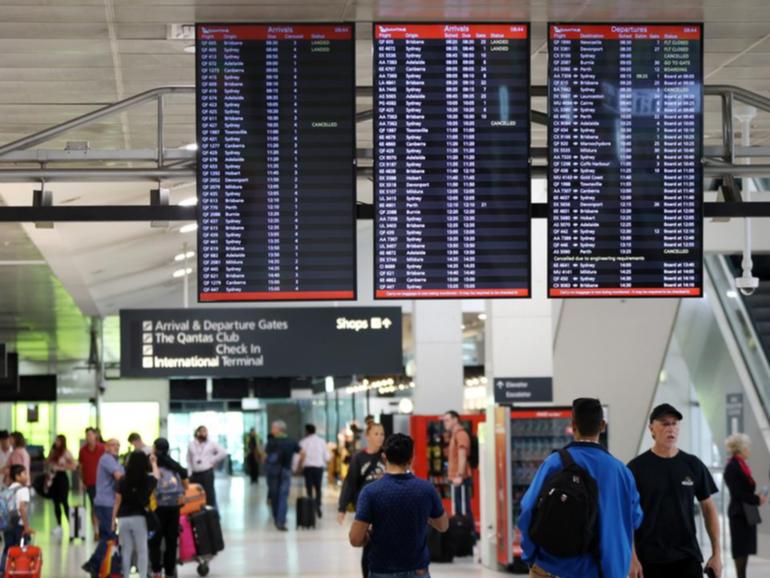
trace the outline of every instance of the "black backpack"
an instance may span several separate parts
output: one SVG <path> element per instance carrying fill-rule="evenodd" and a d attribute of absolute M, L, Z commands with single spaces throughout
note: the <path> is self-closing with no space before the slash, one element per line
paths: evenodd
<path fill-rule="evenodd" d="M 596 482 L 585 469 L 576 464 L 567 450 L 562 448 L 559 452 L 564 468 L 546 480 L 540 493 L 533 513 L 529 533 L 531 539 L 538 547 L 546 550 L 553 555 L 566 558 L 589 553 L 599 558 L 598 539 L 599 520 L 598 487 Z"/>

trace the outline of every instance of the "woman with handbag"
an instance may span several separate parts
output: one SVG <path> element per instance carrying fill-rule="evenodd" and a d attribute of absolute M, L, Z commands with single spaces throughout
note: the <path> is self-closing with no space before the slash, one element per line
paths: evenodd
<path fill-rule="evenodd" d="M 55 516 L 57 525 L 52 531 L 53 538 L 62 539 L 62 518 L 69 519 L 70 508 L 68 499 L 70 490 L 70 482 L 68 472 L 75 470 L 77 465 L 72 455 L 67 448 L 67 443 L 65 435 L 57 435 L 45 463 L 47 478 L 45 482 L 48 495 L 53 501 Z"/>
<path fill-rule="evenodd" d="M 141 578 L 147 578 L 149 571 L 148 548 L 148 522 L 153 521 L 155 514 L 149 510 L 150 496 L 155 488 L 160 474 L 157 464 L 157 459 L 154 455 L 148 456 L 142 451 L 133 451 L 126 465 L 126 475 L 120 479 L 117 486 L 112 525 L 115 533 L 118 521 L 120 525 L 120 541 L 122 549 L 122 574 L 124 578 L 129 578 L 132 560 L 136 552 L 136 566 Z"/>
<path fill-rule="evenodd" d="M 724 472 L 724 479 L 730 491 L 730 500 L 728 512 L 732 547 L 732 555 L 736 568 L 737 578 L 746 578 L 748 560 L 749 556 L 757 554 L 757 526 L 761 521 L 758 508 L 767 502 L 767 495 L 756 494 L 756 483 L 753 478 L 751 470 L 746 460 L 750 457 L 750 439 L 746 434 L 737 433 L 728 437 L 725 443 L 728 453 L 732 456 L 727 465 Z"/>

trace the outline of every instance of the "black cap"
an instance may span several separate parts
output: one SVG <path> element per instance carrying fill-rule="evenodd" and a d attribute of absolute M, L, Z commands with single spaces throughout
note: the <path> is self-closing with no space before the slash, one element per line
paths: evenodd
<path fill-rule="evenodd" d="M 665 403 L 657 406 L 653 409 L 650 415 L 650 423 L 664 416 L 669 415 L 674 417 L 680 421 L 683 419 L 683 415 L 674 407 L 669 404 Z"/>

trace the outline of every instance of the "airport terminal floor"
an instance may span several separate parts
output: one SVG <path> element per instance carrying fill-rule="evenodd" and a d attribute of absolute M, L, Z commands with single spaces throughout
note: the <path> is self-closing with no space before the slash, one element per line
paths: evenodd
<path fill-rule="evenodd" d="M 229 480 L 220 478 L 217 483 L 218 501 L 221 510 L 226 549 L 210 562 L 210 576 L 226 578 L 235 577 L 272 577 L 287 576 L 321 578 L 360 578 L 360 550 L 352 548 L 347 542 L 347 532 L 351 519 L 350 514 L 344 526 L 338 525 L 335 517 L 337 492 L 331 489 L 325 492 L 323 515 L 315 530 L 296 530 L 293 524 L 294 517 L 293 506 L 300 489 L 300 477 L 295 480 L 290 501 L 289 532 L 279 533 L 273 526 L 266 501 L 267 488 L 263 478 L 258 485 L 250 486 L 245 477 L 234 477 Z M 92 541 L 70 543 L 67 539 L 54 541 L 49 530 L 53 521 L 53 510 L 49 501 L 37 501 L 33 524 L 38 531 L 35 542 L 43 548 L 44 562 L 42 576 L 54 578 L 82 578 L 86 576 L 80 567 L 94 549 Z M 495 572 L 484 568 L 470 558 L 455 559 L 453 564 L 436 564 L 431 566 L 431 577 L 436 578 L 488 578 L 512 575 Z M 178 567 L 178 578 L 197 577 L 195 565 L 189 564 Z"/>

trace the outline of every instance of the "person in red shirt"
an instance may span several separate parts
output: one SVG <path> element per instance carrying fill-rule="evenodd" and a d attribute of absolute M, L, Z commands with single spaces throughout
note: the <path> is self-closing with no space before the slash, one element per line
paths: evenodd
<path fill-rule="evenodd" d="M 86 436 L 86 443 L 79 449 L 78 468 L 82 483 L 84 485 L 91 504 L 93 526 L 95 535 L 94 538 L 98 540 L 98 524 L 95 518 L 93 504 L 96 492 L 96 485 L 97 469 L 99 461 L 105 450 L 104 444 L 98 441 L 98 434 L 95 428 L 89 427 L 85 430 Z"/>

